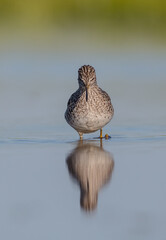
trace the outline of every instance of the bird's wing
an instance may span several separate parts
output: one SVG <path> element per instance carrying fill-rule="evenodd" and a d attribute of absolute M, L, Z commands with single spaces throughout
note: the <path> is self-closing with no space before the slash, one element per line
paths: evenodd
<path fill-rule="evenodd" d="M 72 94 L 68 101 L 67 106 L 69 106 L 76 103 L 78 101 L 80 93 L 79 94 L 79 89 L 74 93 Z"/>

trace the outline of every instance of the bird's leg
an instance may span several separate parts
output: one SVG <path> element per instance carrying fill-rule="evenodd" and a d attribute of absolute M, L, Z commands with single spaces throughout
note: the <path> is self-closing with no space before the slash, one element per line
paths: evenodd
<path fill-rule="evenodd" d="M 100 130 L 100 139 L 102 139 L 102 127 Z"/>
<path fill-rule="evenodd" d="M 82 132 L 78 132 L 79 136 L 80 136 L 80 140 L 84 139 L 83 138 L 83 133 Z"/>

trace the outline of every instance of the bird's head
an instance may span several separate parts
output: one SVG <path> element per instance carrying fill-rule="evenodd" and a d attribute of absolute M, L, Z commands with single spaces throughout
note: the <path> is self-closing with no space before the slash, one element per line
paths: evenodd
<path fill-rule="evenodd" d="M 97 84 L 96 79 L 96 75 L 95 70 L 92 66 L 88 65 L 85 65 L 80 68 L 79 67 L 78 73 L 78 77 L 79 87 L 84 88 L 85 88 L 86 92 L 86 101 L 88 101 L 88 91 L 89 87 L 93 86 Z"/>

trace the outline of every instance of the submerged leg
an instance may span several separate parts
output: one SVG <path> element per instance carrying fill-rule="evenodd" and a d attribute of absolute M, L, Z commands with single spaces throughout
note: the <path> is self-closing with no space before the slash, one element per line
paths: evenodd
<path fill-rule="evenodd" d="M 79 132 L 78 133 L 80 137 L 80 140 L 84 139 L 83 138 L 83 133 Z"/>
<path fill-rule="evenodd" d="M 102 127 L 100 130 L 100 137 L 102 140 Z"/>

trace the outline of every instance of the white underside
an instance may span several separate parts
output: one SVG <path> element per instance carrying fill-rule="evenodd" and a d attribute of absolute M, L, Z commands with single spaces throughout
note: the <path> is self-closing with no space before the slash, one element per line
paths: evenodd
<path fill-rule="evenodd" d="M 111 120 L 111 116 L 96 116 L 91 116 L 91 114 L 87 114 L 89 115 L 85 117 L 80 119 L 75 119 L 75 121 L 71 123 L 70 121 L 69 123 L 70 125 L 79 132 L 86 133 L 94 132 L 102 128 Z"/>

